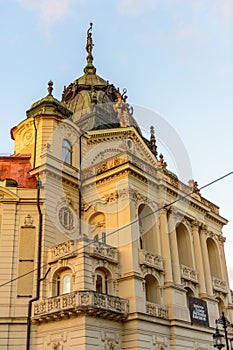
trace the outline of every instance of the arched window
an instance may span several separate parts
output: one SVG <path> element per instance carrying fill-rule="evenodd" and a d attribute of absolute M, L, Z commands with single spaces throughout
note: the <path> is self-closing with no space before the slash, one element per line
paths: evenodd
<path fill-rule="evenodd" d="M 146 275 L 145 280 L 145 287 L 146 301 L 157 304 L 160 304 L 161 302 L 160 293 L 160 289 L 158 281 L 154 276 L 150 275 Z"/>
<path fill-rule="evenodd" d="M 106 294 L 110 293 L 109 292 L 109 273 L 107 270 L 103 269 L 97 268 L 95 274 L 95 288 L 96 292 Z"/>
<path fill-rule="evenodd" d="M 65 139 L 63 139 L 62 144 L 62 161 L 66 163 L 71 165 L 72 163 L 72 147 L 69 141 Z"/>
<path fill-rule="evenodd" d="M 220 262 L 219 254 L 217 246 L 215 242 L 212 238 L 208 238 L 207 241 L 207 245 L 209 260 L 210 268 L 212 277 L 216 277 L 217 278 L 222 279 L 221 269 Z"/>
<path fill-rule="evenodd" d="M 70 293 L 71 289 L 71 278 L 70 274 L 67 274 L 63 276 L 62 283 L 62 294 Z"/>
<path fill-rule="evenodd" d="M 138 209 L 138 215 L 139 237 L 139 248 L 156 254 L 157 252 L 157 245 L 156 241 L 157 237 L 156 226 L 156 217 L 149 206 L 144 204 L 141 204 Z"/>
<path fill-rule="evenodd" d="M 71 292 L 71 270 L 69 269 L 58 270 L 54 276 L 53 281 L 53 296 L 57 296 Z"/>
<path fill-rule="evenodd" d="M 179 261 L 181 265 L 184 265 L 188 267 L 193 267 L 192 254 L 191 249 L 191 245 L 189 233 L 186 227 L 181 223 L 176 227 L 177 241 L 178 251 L 179 257 Z"/>
<path fill-rule="evenodd" d="M 105 216 L 103 213 L 99 212 L 91 216 L 91 217 L 89 220 L 89 226 L 90 238 L 97 242 L 107 243 L 106 242 L 106 231 Z"/>

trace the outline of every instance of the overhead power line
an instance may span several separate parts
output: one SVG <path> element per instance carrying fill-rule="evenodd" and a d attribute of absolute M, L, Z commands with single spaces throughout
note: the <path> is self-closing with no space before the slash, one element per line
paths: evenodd
<path fill-rule="evenodd" d="M 170 207 L 176 203 L 183 200 L 184 199 L 191 196 L 194 193 L 204 189 L 211 186 L 216 183 L 220 181 L 233 174 L 233 171 L 230 172 L 204 185 L 198 189 L 190 191 L 190 193 L 184 195 L 169 203 L 164 205 L 161 207 L 142 217 L 143 218 L 145 218 L 162 210 Z M 0 285 L 0 288 L 15 281 L 28 275 L 38 270 L 38 268 L 36 268 L 26 273 L 16 277 L 8 281 L 7 281 Z M 107 234 L 106 237 L 108 237 L 134 224 L 138 221 L 138 219 L 134 219 L 136 220 L 133 220 L 129 223 L 122 226 Z M 63 259 L 70 255 L 70 253 L 68 253 L 61 256 L 58 258 Z M 71 253 L 75 253 L 84 248 L 80 247 L 75 250 Z M 84 246 L 86 247 L 92 244 L 93 242 L 94 241 L 90 241 Z M 43 265 L 39 268 L 44 268 L 49 265 L 47 263 Z"/>

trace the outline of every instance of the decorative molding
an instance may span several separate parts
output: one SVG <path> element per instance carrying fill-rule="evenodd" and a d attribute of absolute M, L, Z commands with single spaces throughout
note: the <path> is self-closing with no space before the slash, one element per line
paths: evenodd
<path fill-rule="evenodd" d="M 164 306 L 156 304 L 146 301 L 146 313 L 151 316 L 157 317 L 159 318 L 168 319 L 168 308 Z"/>
<path fill-rule="evenodd" d="M 104 194 L 102 198 L 98 198 L 98 202 L 105 205 L 109 203 L 115 202 L 119 199 L 123 199 L 127 198 L 134 202 L 138 207 L 138 203 L 142 203 L 151 206 L 154 210 L 158 208 L 158 206 L 156 202 L 150 199 L 146 196 L 141 194 L 139 191 L 129 187 L 126 187 L 115 191 Z M 97 203 L 97 201 L 90 201 L 88 204 L 82 196 L 82 203 L 81 205 L 82 211 L 88 211 L 90 207 L 95 207 Z"/>
<path fill-rule="evenodd" d="M 34 131 L 33 128 L 29 127 L 28 130 L 27 128 L 22 138 L 23 142 L 24 147 L 25 146 L 27 146 L 31 143 L 32 143 L 34 135 Z"/>
<path fill-rule="evenodd" d="M 89 245 L 89 255 L 99 259 L 101 259 L 109 261 L 111 263 L 118 264 L 119 262 L 119 257 L 118 259 L 119 254 L 118 250 L 116 248 L 106 245 L 102 243 L 94 242 L 93 244 Z"/>
<path fill-rule="evenodd" d="M 155 270 L 164 271 L 164 260 L 162 256 L 143 250 L 139 250 L 139 261 L 140 265 L 142 265 L 155 269 Z"/>
<path fill-rule="evenodd" d="M 33 223 L 33 219 L 31 215 L 29 213 L 24 219 L 24 226 L 22 227 L 34 227 Z"/>
<path fill-rule="evenodd" d="M 100 336 L 102 341 L 104 345 L 104 349 L 109 350 L 116 350 L 119 343 L 119 335 L 111 332 L 108 332 L 102 331 Z"/>
<path fill-rule="evenodd" d="M 183 265 L 180 265 L 181 277 L 182 279 L 190 281 L 194 283 L 198 283 L 198 277 L 197 272 L 194 268 Z"/>
<path fill-rule="evenodd" d="M 60 259 L 67 259 L 72 257 L 77 256 L 77 243 L 76 245 L 74 241 L 67 241 L 67 242 L 60 244 L 48 249 L 48 263 L 50 263 L 56 261 Z"/>
<path fill-rule="evenodd" d="M 226 282 L 218 278 L 213 276 L 212 279 L 213 286 L 213 290 L 217 292 L 221 292 L 225 294 L 227 293 L 227 286 Z"/>
<path fill-rule="evenodd" d="M 96 316 L 98 313 L 98 317 L 114 319 L 117 321 L 121 321 L 127 317 L 129 310 L 129 305 L 128 300 L 114 296 L 105 294 L 101 294 L 94 291 L 86 290 L 88 291 L 76 291 L 59 296 L 45 299 L 33 302 L 33 306 L 32 315 L 33 320 L 44 321 L 54 321 L 58 318 L 70 317 L 71 315 L 75 316 L 79 313 L 82 312 L 91 316 Z"/>

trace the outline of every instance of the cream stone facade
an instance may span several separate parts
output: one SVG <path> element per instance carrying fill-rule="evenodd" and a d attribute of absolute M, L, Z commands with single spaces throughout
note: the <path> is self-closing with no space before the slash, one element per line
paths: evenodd
<path fill-rule="evenodd" d="M 229 320 L 233 323 L 233 307 L 224 252 L 223 226 L 228 223 L 219 213 L 219 207 L 202 197 L 194 181 L 184 184 L 168 170 L 162 156 L 158 157 L 153 127 L 150 140 L 144 138 L 123 93 L 97 75 L 92 56 L 92 35 L 90 27 L 87 34 L 87 64 L 84 70 L 84 75 L 65 88 L 61 102 L 52 96 L 52 82 L 49 82 L 48 95 L 30 107 L 26 118 L 10 131 L 14 140 L 14 155 L 0 158 L 1 179 L 0 184 L 0 350 L 66 350 L 70 349 L 87 350 L 101 349 L 106 350 L 136 349 L 143 350 L 209 350 L 213 348 L 212 336 L 215 330 L 215 321 L 223 310 Z"/>

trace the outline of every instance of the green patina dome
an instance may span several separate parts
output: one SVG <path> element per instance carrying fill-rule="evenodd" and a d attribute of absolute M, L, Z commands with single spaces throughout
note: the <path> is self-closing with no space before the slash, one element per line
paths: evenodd
<path fill-rule="evenodd" d="M 122 94 L 115 86 L 96 74 L 96 69 L 93 64 L 93 60 L 92 51 L 93 47 L 92 38 L 92 23 L 89 29 L 88 28 L 86 49 L 87 53 L 87 64 L 84 69 L 84 74 L 66 87 L 64 89 L 62 96 L 62 101 L 73 114 L 71 119 L 82 129 L 86 131 L 90 130 L 112 128 L 130 126 L 135 126 L 137 130 L 141 133 L 140 129 L 133 116 L 133 110 L 126 101 L 126 90 L 124 90 Z"/>
<path fill-rule="evenodd" d="M 69 118 L 71 117 L 72 113 L 63 102 L 60 101 L 53 97 L 52 93 L 53 89 L 53 82 L 50 80 L 48 83 L 48 95 L 38 101 L 34 102 L 30 108 L 26 113 L 28 118 L 32 116 L 35 116 L 43 113 L 44 114 L 52 114 L 56 113 L 58 115 L 60 114 L 62 117 Z"/>

